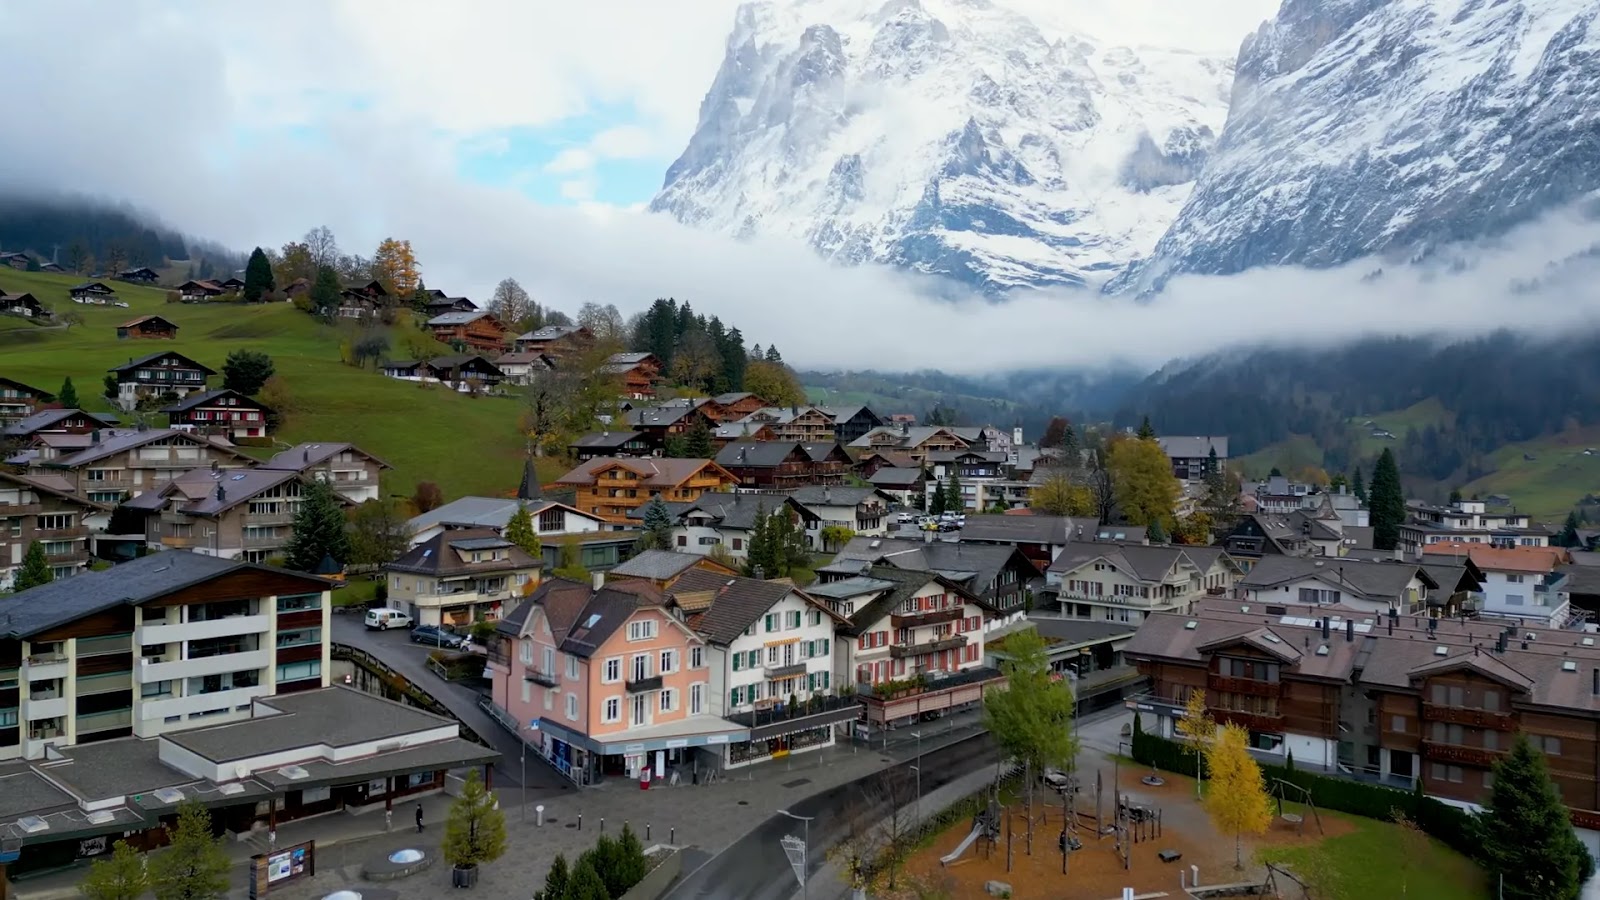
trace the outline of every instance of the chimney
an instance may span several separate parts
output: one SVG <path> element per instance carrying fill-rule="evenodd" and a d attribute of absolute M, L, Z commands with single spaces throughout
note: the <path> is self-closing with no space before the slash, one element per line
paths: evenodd
<path fill-rule="evenodd" d="M 100 431 L 98 428 L 91 431 L 91 444 L 97 444 L 100 442 Z"/>
<path fill-rule="evenodd" d="M 1496 654 L 1504 654 L 1507 644 L 1507 634 L 1503 631 L 1497 635 L 1495 647 Z M 1596 669 L 1597 675 L 1600 675 L 1600 669 Z"/>
<path fill-rule="evenodd" d="M 225 488 L 222 484 L 218 484 L 216 491 L 216 500 L 219 502 L 226 502 L 226 493 Z"/>
<path fill-rule="evenodd" d="M 1592 669 L 1592 694 L 1595 696 L 1600 697 L 1600 668 Z"/>
<path fill-rule="evenodd" d="M 764 568 L 758 565 L 752 569 L 752 577 L 756 580 L 765 580 Z"/>
<path fill-rule="evenodd" d="M 1355 633 L 1355 624 L 1354 620 L 1346 620 L 1346 638 L 1347 642 L 1353 642 Z"/>
<path fill-rule="evenodd" d="M 1324 640 L 1330 639 L 1330 620 L 1328 616 L 1323 616 L 1321 619 L 1321 635 Z"/>
<path fill-rule="evenodd" d="M 603 572 L 594 572 L 592 575 L 592 589 L 597 592 L 603 588 L 605 581 L 605 576 Z"/>
<path fill-rule="evenodd" d="M 303 451 L 303 462 L 309 464 L 309 448 L 305 448 Z"/>

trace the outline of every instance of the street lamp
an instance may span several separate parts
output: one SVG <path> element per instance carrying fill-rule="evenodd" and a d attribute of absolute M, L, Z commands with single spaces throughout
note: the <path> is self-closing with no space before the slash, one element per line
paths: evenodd
<path fill-rule="evenodd" d="M 911 766 L 912 770 L 916 773 L 916 812 L 917 820 L 920 824 L 920 801 L 921 797 L 920 782 L 921 740 L 922 736 L 920 731 L 912 732 L 912 734 L 917 740 L 917 755 L 916 753 L 917 764 Z"/>
<path fill-rule="evenodd" d="M 526 822 L 527 805 L 526 764 L 526 757 L 528 741 L 527 737 L 519 734 L 522 739 L 520 763 L 521 769 L 520 775 L 522 806 L 521 818 L 522 822 Z M 534 719 L 529 722 L 526 730 L 530 732 L 539 732 L 539 719 Z"/>
<path fill-rule="evenodd" d="M 802 889 L 802 898 L 809 898 L 808 875 L 809 833 L 809 822 L 816 817 L 801 816 L 780 808 L 778 813 L 792 819 L 801 820 L 804 824 L 804 835 L 801 848 L 801 861 L 798 873 Z"/>

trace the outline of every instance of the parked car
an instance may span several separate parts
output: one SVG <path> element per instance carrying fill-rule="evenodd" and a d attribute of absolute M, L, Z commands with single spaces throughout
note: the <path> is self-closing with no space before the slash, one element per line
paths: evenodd
<path fill-rule="evenodd" d="M 409 628 L 413 625 L 413 621 L 409 614 L 396 609 L 385 607 L 367 610 L 364 623 L 367 628 L 373 630 L 387 630 L 395 628 Z"/>
<path fill-rule="evenodd" d="M 430 625 L 420 625 L 410 630 L 410 639 L 413 643 L 426 644 L 453 649 L 459 649 L 466 639 L 445 627 Z"/>

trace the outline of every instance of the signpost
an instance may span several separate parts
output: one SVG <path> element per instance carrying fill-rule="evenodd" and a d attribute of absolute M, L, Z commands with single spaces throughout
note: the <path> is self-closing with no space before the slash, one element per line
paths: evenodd
<path fill-rule="evenodd" d="M 815 817 L 801 816 L 780 808 L 777 813 L 803 822 L 805 826 L 805 838 L 797 838 L 788 834 L 779 840 L 802 888 L 802 898 L 809 898 L 808 873 L 809 822 Z"/>
<path fill-rule="evenodd" d="M 315 874 L 315 841 L 308 841 L 266 854 L 259 854 L 251 857 L 248 893 L 250 900 L 258 900 L 273 890 Z"/>

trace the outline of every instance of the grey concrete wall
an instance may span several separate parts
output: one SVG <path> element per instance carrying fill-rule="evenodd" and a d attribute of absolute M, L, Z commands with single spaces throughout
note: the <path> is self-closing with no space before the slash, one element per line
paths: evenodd
<path fill-rule="evenodd" d="M 682 854 L 678 849 L 663 849 L 664 859 L 645 878 L 617 900 L 657 900 L 680 873 L 682 864 Z"/>

